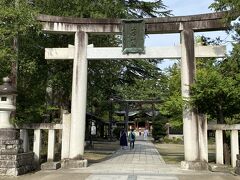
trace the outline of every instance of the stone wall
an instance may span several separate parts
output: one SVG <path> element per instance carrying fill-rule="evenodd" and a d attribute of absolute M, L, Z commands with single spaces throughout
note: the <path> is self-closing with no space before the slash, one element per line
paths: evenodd
<path fill-rule="evenodd" d="M 10 134 L 13 136 L 2 136 L 5 137 L 12 137 L 6 140 L 4 139 L 0 139 L 0 175 L 10 175 L 15 176 L 26 173 L 33 170 L 33 152 L 29 152 L 25 153 L 23 151 L 22 145 L 23 141 L 20 139 L 16 139 L 16 135 L 17 131 L 12 129 L 8 129 L 1 130 L 0 128 L 0 134 L 4 134 L 5 133 L 9 135 Z"/>

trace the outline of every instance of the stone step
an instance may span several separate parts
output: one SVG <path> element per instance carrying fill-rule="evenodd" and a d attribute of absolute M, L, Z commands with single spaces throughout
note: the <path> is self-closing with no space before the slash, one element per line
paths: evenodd
<path fill-rule="evenodd" d="M 56 170 L 60 168 L 61 168 L 61 163 L 59 162 L 48 162 L 41 164 L 41 170 Z"/>

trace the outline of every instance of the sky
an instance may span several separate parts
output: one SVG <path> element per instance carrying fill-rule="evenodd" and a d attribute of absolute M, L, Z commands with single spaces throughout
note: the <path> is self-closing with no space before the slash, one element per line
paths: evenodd
<path fill-rule="evenodd" d="M 193 0 L 163 0 L 163 3 L 167 6 L 169 10 L 173 10 L 172 11 L 171 13 L 175 16 L 180 16 L 191 15 L 209 13 L 213 12 L 215 11 L 209 9 L 210 4 L 214 2 L 214 0 L 197 0 L 199 1 Z M 166 34 L 162 35 L 149 35 L 149 37 L 145 39 L 145 46 L 148 47 L 170 46 L 172 46 L 180 44 L 180 34 Z M 203 35 L 215 39 L 213 38 L 219 37 L 224 40 L 229 40 L 230 36 L 225 33 L 227 32 L 221 31 L 216 31 L 212 32 L 207 32 L 195 33 L 195 35 Z M 161 68 L 165 68 L 169 66 L 175 62 L 172 60 L 165 60 L 158 66 Z M 231 51 L 231 47 L 230 43 L 227 43 L 227 51 Z"/>

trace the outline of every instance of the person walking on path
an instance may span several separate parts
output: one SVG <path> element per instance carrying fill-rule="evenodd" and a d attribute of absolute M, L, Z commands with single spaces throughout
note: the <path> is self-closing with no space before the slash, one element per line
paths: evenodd
<path fill-rule="evenodd" d="M 144 134 L 144 140 L 147 140 L 148 135 L 148 131 L 145 127 Z"/>
<path fill-rule="evenodd" d="M 136 137 L 136 136 L 134 132 L 134 128 L 133 130 L 132 128 L 129 134 L 130 147 L 130 151 L 132 149 L 134 149 L 134 144 Z"/>
<path fill-rule="evenodd" d="M 126 148 L 128 145 L 127 139 L 127 135 L 124 129 L 122 129 L 120 133 L 120 145 L 122 149 L 126 149 Z"/>

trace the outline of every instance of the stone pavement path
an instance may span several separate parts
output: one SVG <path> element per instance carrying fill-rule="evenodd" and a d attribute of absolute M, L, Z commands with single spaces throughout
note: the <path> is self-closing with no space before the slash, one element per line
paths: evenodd
<path fill-rule="evenodd" d="M 98 173 L 102 172 L 109 173 L 131 173 L 148 172 L 152 172 L 156 173 L 159 169 L 156 167 L 167 167 L 163 159 L 160 155 L 157 150 L 154 146 L 150 141 L 136 141 L 135 146 L 135 148 L 131 150 L 129 149 L 123 150 L 121 149 L 116 152 L 110 159 L 103 162 L 94 164 L 85 169 L 87 172 Z"/>
<path fill-rule="evenodd" d="M 116 152 L 113 155 L 110 159 L 103 162 L 90 165 L 89 167 L 81 170 L 82 173 L 87 173 L 92 174 L 86 179 L 89 180 L 147 180 L 151 180 L 149 179 L 158 180 L 164 180 L 162 179 L 171 180 L 178 180 L 177 176 L 163 176 L 166 171 L 171 171 L 172 166 L 166 165 L 163 159 L 151 141 L 144 140 L 139 136 L 135 144 L 135 148 L 131 150 L 128 148 L 124 150 L 120 149 Z M 174 166 L 174 170 L 179 167 Z M 161 174 L 162 176 L 158 176 Z"/>

